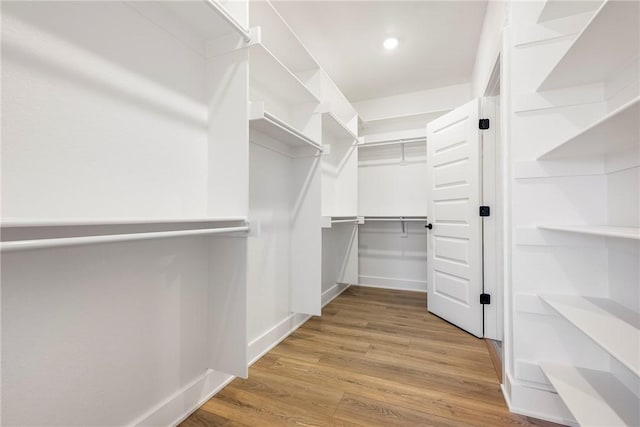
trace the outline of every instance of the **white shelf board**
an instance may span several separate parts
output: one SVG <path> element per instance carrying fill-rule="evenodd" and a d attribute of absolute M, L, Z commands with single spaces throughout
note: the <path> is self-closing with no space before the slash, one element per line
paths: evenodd
<path fill-rule="evenodd" d="M 540 298 L 571 323 L 605 350 L 613 357 L 629 369 L 636 375 L 640 376 L 640 313 L 635 312 L 609 299 L 566 295 L 541 294 Z"/>
<path fill-rule="evenodd" d="M 130 1 L 124 2 L 177 38 L 200 52 L 204 53 L 204 42 L 220 38 L 238 31 L 231 22 L 220 14 L 216 9 L 227 10 L 217 0 L 200 0 L 196 1 Z M 240 30 L 247 34 L 249 33 L 248 29 L 239 26 Z M 228 12 L 224 13 L 231 16 Z"/>
<path fill-rule="evenodd" d="M 640 96 L 620 107 L 547 152 L 538 157 L 538 160 L 543 160 L 583 156 L 598 155 L 624 152 L 640 145 L 640 138 L 638 134 L 638 119 L 640 115 Z"/>
<path fill-rule="evenodd" d="M 349 140 L 352 142 L 356 141 L 358 138 L 333 112 L 330 111 L 322 113 L 322 129 L 323 135 L 326 133 L 331 135 L 335 138 L 339 140 Z"/>
<path fill-rule="evenodd" d="M 58 219 L 17 219 L 15 218 L 3 219 L 0 223 L 1 228 L 34 227 L 83 226 L 89 226 L 132 225 L 161 224 L 181 224 L 198 223 L 221 222 L 247 222 L 247 217 L 195 217 L 191 218 L 107 218 L 85 219 L 80 218 Z"/>
<path fill-rule="evenodd" d="M 578 1 L 556 0 L 546 0 L 542 8 L 537 22 L 543 22 L 566 17 L 573 15 L 595 10 L 600 6 L 602 0 L 590 1 Z"/>
<path fill-rule="evenodd" d="M 264 110 L 264 103 L 252 102 L 250 105 L 249 121 L 251 130 L 256 130 L 267 135 L 272 138 L 289 146 L 294 147 L 307 147 L 311 146 L 321 151 L 321 146 L 318 142 L 307 136 L 304 133 Z"/>
<path fill-rule="evenodd" d="M 638 406 L 640 400 L 611 374 L 606 372 L 542 362 L 540 366 L 560 397 L 581 426 L 586 427 L 636 426 L 640 425 L 640 420 Z"/>
<path fill-rule="evenodd" d="M 281 62 L 262 44 L 257 43 L 250 46 L 249 60 L 250 78 L 250 86 L 256 85 L 262 89 L 284 100 L 291 105 L 296 105 L 308 103 L 319 103 L 319 99 Z"/>
<path fill-rule="evenodd" d="M 612 72 L 633 62 L 639 56 L 640 42 L 640 1 L 623 1 L 607 0 L 601 5 L 587 25 L 574 41 L 566 52 L 539 86 L 538 91 L 550 90 L 565 87 L 600 82 L 606 80 Z"/>
<path fill-rule="evenodd" d="M 640 228 L 636 227 L 624 227 L 597 225 L 574 226 L 568 225 L 538 225 L 537 228 L 544 230 L 559 231 L 591 235 L 597 236 L 630 239 L 640 240 Z"/>
<path fill-rule="evenodd" d="M 274 53 L 274 55 L 292 71 L 296 73 L 321 68 L 313 57 L 290 27 L 269 1 L 249 1 L 249 21 L 251 27 L 259 26 L 261 29 L 263 43 Z"/>

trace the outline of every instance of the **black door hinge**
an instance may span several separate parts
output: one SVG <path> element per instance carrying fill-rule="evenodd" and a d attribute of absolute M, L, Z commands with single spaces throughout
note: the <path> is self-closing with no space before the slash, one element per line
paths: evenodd
<path fill-rule="evenodd" d="M 479 129 L 481 130 L 485 130 L 490 128 L 490 119 L 479 119 Z"/>
<path fill-rule="evenodd" d="M 481 294 L 480 295 L 480 304 L 484 305 L 489 304 L 490 304 L 490 294 L 483 293 Z"/>
<path fill-rule="evenodd" d="M 483 217 L 487 217 L 490 216 L 490 207 L 488 206 L 480 206 L 479 209 L 479 216 Z"/>

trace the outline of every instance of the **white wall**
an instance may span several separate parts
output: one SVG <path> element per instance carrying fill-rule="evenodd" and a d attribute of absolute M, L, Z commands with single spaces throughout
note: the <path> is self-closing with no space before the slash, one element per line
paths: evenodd
<path fill-rule="evenodd" d="M 397 222 L 367 222 L 359 227 L 359 284 L 368 285 L 392 289 L 401 289 L 427 292 L 427 235 L 424 222 L 405 222 L 405 233 L 402 232 L 401 223 Z"/>
<path fill-rule="evenodd" d="M 492 0 L 488 2 L 486 10 L 482 29 L 478 45 L 471 81 L 471 95 L 473 98 L 483 96 L 502 45 L 501 40 L 503 28 L 508 24 L 509 10 L 509 1 L 503 0 Z"/>

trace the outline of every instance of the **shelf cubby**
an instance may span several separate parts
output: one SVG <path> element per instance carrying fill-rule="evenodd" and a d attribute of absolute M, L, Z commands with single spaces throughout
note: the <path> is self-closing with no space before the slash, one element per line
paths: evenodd
<path fill-rule="evenodd" d="M 636 59 L 640 43 L 640 3 L 635 1 L 625 1 L 605 0 L 588 23 L 538 87 L 538 91 L 552 90 L 564 87 L 600 82 L 609 78 L 612 73 Z"/>
<path fill-rule="evenodd" d="M 634 394 L 610 373 L 601 371 L 571 366 L 549 363 L 542 363 L 541 367 L 544 373 L 551 383 L 564 403 L 580 425 L 584 427 L 591 426 L 635 426 L 640 425 L 640 414 L 638 410 L 639 400 Z"/>

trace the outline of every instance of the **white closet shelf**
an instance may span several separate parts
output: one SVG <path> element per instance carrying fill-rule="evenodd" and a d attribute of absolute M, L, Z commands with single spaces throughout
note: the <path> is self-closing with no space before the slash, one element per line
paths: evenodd
<path fill-rule="evenodd" d="M 250 41 L 250 31 L 238 22 L 218 0 L 201 0 L 194 1 L 128 2 L 126 3 L 151 20 L 157 23 L 178 38 L 188 43 L 192 42 L 183 32 L 178 30 L 179 27 L 188 29 L 200 42 L 214 40 L 235 32 L 243 38 L 245 42 Z"/>
<path fill-rule="evenodd" d="M 541 363 L 541 368 L 567 407 L 582 427 L 621 426 L 640 426 L 640 418 L 638 409 L 639 401 L 637 397 L 611 374 L 607 372 L 550 363 Z"/>
<path fill-rule="evenodd" d="M 283 99 L 288 103 L 292 105 L 307 104 L 318 104 L 319 100 L 314 93 L 310 91 L 300 79 L 294 74 L 263 45 L 260 42 L 250 45 L 249 52 L 250 87 L 256 86 L 267 92 L 271 93 L 275 96 Z"/>
<path fill-rule="evenodd" d="M 569 225 L 540 225 L 536 227 L 543 230 L 559 231 L 591 235 L 597 236 L 630 239 L 640 240 L 640 228 L 636 227 L 620 227 L 616 226 L 594 225 L 575 226 Z"/>
<path fill-rule="evenodd" d="M 550 90 L 565 87 L 604 81 L 610 76 L 612 72 L 630 63 L 638 57 L 640 33 L 640 2 L 634 1 L 624 1 L 606 0 L 595 13 L 587 25 L 574 41 L 569 48 L 538 87 L 538 91 Z"/>
<path fill-rule="evenodd" d="M 374 126 L 382 123 L 397 122 L 412 121 L 417 121 L 419 120 L 424 121 L 424 127 L 430 121 L 452 110 L 433 110 L 429 111 L 391 116 L 383 116 L 370 118 L 366 120 L 363 119 L 363 127 L 366 128 Z"/>
<path fill-rule="evenodd" d="M 352 142 L 357 141 L 358 138 L 356 134 L 351 131 L 332 111 L 327 111 L 322 113 L 322 129 L 323 135 L 326 133 L 332 135 L 335 139 L 342 140 L 348 140 Z"/>
<path fill-rule="evenodd" d="M 567 295 L 542 294 L 538 296 L 559 314 L 570 322 L 636 375 L 640 376 L 640 314 L 629 309 L 609 299 Z"/>
<path fill-rule="evenodd" d="M 600 4 L 600 1 L 577 1 L 555 0 L 546 0 L 542 8 L 537 22 L 542 22 L 567 17 L 571 15 L 579 14 L 597 9 Z"/>
<path fill-rule="evenodd" d="M 303 147 L 310 146 L 319 151 L 323 151 L 321 145 L 316 141 L 308 137 L 303 133 L 294 127 L 266 111 L 262 102 L 250 102 L 249 120 L 251 129 L 256 130 L 265 134 L 276 140 L 286 144 L 292 147 Z"/>
<path fill-rule="evenodd" d="M 193 217 L 191 218 L 120 218 L 86 219 L 7 219 L 0 222 L 1 228 L 30 227 L 87 226 L 132 225 L 157 224 L 178 224 L 199 223 L 222 222 L 247 222 L 247 217 Z"/>
<path fill-rule="evenodd" d="M 249 4 L 249 20 L 251 26 L 259 26 L 261 29 L 262 42 L 291 70 L 296 73 L 312 70 L 318 70 L 320 66 L 290 27 L 269 1 L 251 1 Z"/>
<path fill-rule="evenodd" d="M 346 215 L 348 216 L 322 216 L 321 227 L 324 228 L 331 228 L 333 224 L 343 224 L 341 223 L 348 224 L 348 223 L 355 224 L 364 224 L 363 217 L 351 215 L 352 216 Z"/>
<path fill-rule="evenodd" d="M 608 114 L 604 117 L 552 149 L 538 157 L 538 160 L 543 160 L 614 153 L 624 152 L 638 146 L 640 142 L 638 135 L 638 117 L 640 117 L 640 96 Z"/>
<path fill-rule="evenodd" d="M 358 148 L 366 148 L 383 146 L 394 145 L 400 145 L 416 143 L 426 143 L 426 135 L 421 137 L 405 138 L 404 139 L 392 140 L 375 142 L 363 143 L 357 144 Z"/>

